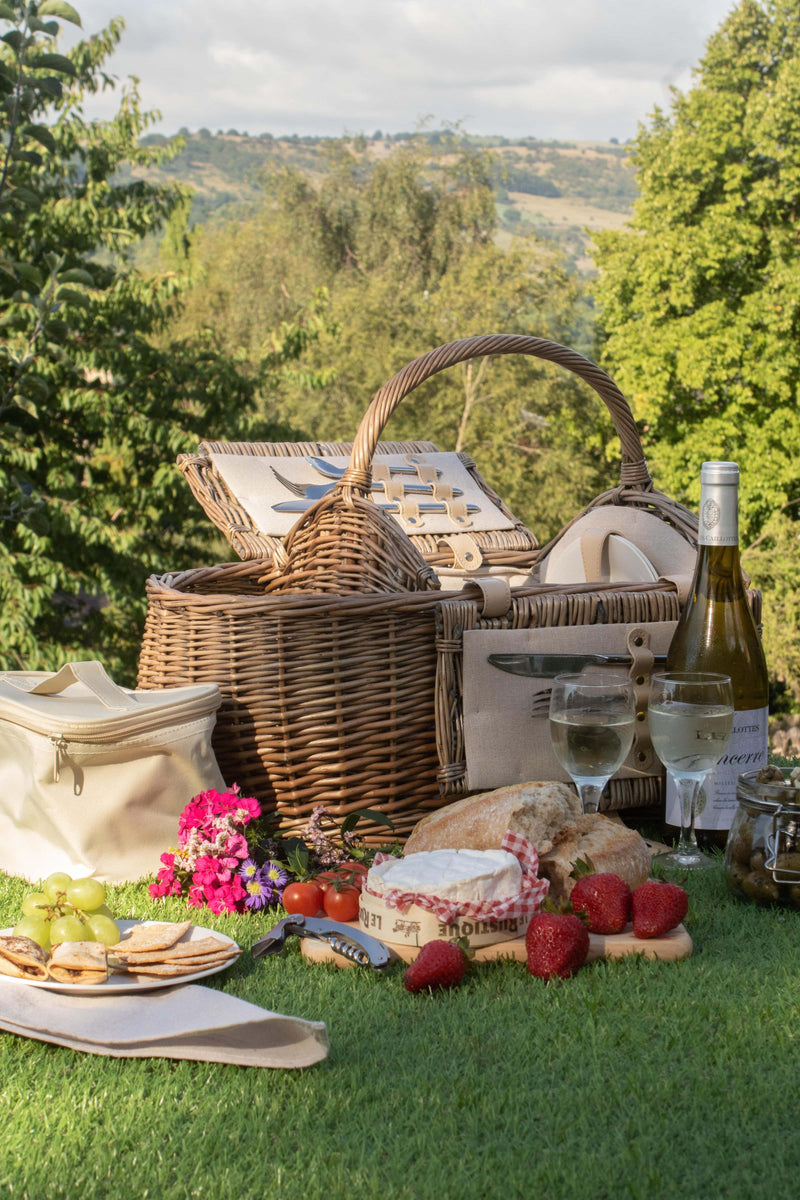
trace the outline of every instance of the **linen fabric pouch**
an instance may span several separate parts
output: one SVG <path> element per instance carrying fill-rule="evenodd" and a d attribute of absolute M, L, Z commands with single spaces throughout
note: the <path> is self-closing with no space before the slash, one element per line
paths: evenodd
<path fill-rule="evenodd" d="M 86 998 L 34 988 L 14 980 L 0 980 L 0 1030 L 95 1055 L 126 1058 L 159 1058 L 226 1063 L 263 1068 L 305 1068 L 323 1060 L 329 1052 L 326 1024 L 273 1012 L 216 989 L 195 985 L 186 985 L 149 993 Z"/>
<path fill-rule="evenodd" d="M 615 778 L 636 780 L 648 776 L 661 776 L 663 769 L 650 743 L 647 719 L 647 702 L 654 655 L 666 655 L 676 626 L 676 621 L 644 622 L 639 625 L 605 624 L 502 630 L 466 630 L 463 639 L 463 697 L 465 754 L 469 791 L 481 791 L 530 780 L 555 780 L 569 782 L 570 778 L 555 756 L 551 740 L 547 702 L 553 683 L 553 676 L 528 677 L 506 673 L 489 663 L 489 654 L 631 655 L 631 666 L 587 667 L 587 680 L 597 671 L 632 680 L 638 714 L 633 748 Z"/>
<path fill-rule="evenodd" d="M 66 663 L 57 673 L 13 672 L 0 675 L 0 870 L 35 882 L 58 870 L 76 877 L 91 876 L 107 883 L 133 882 L 157 871 L 161 854 L 176 840 L 178 816 L 193 796 L 205 790 L 226 788 L 210 740 L 221 698 L 217 684 L 204 684 L 150 691 L 124 689 L 112 681 L 98 661 Z"/>

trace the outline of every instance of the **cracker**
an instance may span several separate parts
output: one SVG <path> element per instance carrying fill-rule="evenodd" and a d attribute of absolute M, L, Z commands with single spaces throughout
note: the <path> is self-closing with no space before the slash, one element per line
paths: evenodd
<path fill-rule="evenodd" d="M 233 943 L 214 937 L 192 940 L 182 940 L 172 946 L 162 950 L 143 950 L 139 951 L 123 949 L 124 943 L 120 943 L 111 950 L 115 957 L 125 962 L 133 962 L 162 961 L 168 958 L 170 961 L 190 957 L 195 957 L 207 953 L 216 953 L 232 947 Z"/>
<path fill-rule="evenodd" d="M 201 965 L 192 965 L 185 962 L 177 963 L 164 962 L 121 967 L 114 967 L 117 972 L 136 976 L 171 978 L 194 974 L 209 967 L 220 965 L 231 960 L 233 956 L 227 955 L 212 959 Z"/>
<path fill-rule="evenodd" d="M 192 927 L 192 922 L 189 920 L 181 923 L 159 922 L 146 925 L 141 924 L 133 927 L 117 945 L 116 952 L 120 954 L 130 951 L 139 952 L 165 950 L 175 945 Z"/>
<path fill-rule="evenodd" d="M 18 978 L 42 980 L 47 978 L 46 957 L 41 947 L 30 938 L 10 935 L 0 937 L 0 974 Z"/>
<path fill-rule="evenodd" d="M 48 974 L 54 980 L 65 983 L 96 984 L 105 982 L 108 978 L 107 949 L 103 943 L 84 941 L 58 943 L 53 947 L 48 965 Z"/>
<path fill-rule="evenodd" d="M 143 956 L 137 959 L 121 960 L 112 959 L 112 965 L 117 969 L 122 970 L 135 971 L 141 967 L 156 965 L 172 965 L 176 967 L 180 967 L 192 965 L 196 967 L 218 961 L 222 961 L 239 956 L 241 952 L 238 948 L 232 948 L 213 952 L 208 952 L 197 956 L 185 957 L 178 959 L 167 958 L 156 955 Z"/>
<path fill-rule="evenodd" d="M 108 971 L 76 970 L 49 966 L 49 976 L 57 982 L 76 985 L 97 985 L 106 983 L 108 979 Z"/>

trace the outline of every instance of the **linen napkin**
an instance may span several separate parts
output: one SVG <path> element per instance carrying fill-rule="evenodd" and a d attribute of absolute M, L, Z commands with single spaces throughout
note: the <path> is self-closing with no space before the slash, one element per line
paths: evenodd
<path fill-rule="evenodd" d="M 296 1068 L 311 1066 L 328 1056 L 328 1041 L 326 1024 L 274 1013 L 220 991 L 197 985 L 177 986 L 147 994 L 98 996 L 69 996 L 0 977 L 0 1030 L 97 1055 L 138 1058 L 154 1057 L 226 1063 L 255 1067 Z"/>

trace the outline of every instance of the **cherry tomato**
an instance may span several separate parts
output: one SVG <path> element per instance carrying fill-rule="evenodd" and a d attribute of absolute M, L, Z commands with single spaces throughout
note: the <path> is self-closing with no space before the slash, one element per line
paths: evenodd
<path fill-rule="evenodd" d="M 330 886 L 324 894 L 324 909 L 326 916 L 336 921 L 346 922 L 354 920 L 358 916 L 360 897 L 360 892 L 358 888 L 351 886 L 345 886 L 338 889 L 334 886 Z"/>
<path fill-rule="evenodd" d="M 282 905 L 289 914 L 299 914 L 310 917 L 316 916 L 323 908 L 324 892 L 315 882 L 292 882 L 284 889 L 281 900 Z"/>
<path fill-rule="evenodd" d="M 321 887 L 324 892 L 328 891 L 331 886 L 336 884 L 354 887 L 359 893 L 362 889 L 363 882 L 368 872 L 367 866 L 361 862 L 349 861 L 323 872 L 316 876 L 314 881 Z"/>

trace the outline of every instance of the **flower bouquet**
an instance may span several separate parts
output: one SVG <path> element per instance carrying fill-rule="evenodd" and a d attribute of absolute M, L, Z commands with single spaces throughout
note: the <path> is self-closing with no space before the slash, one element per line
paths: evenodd
<path fill-rule="evenodd" d="M 259 863 L 255 856 L 256 845 L 261 840 L 253 823 L 261 817 L 261 807 L 257 799 L 242 797 L 235 783 L 228 792 L 206 791 L 193 798 L 179 818 L 178 844 L 161 855 L 162 867 L 148 890 L 153 897 L 184 896 L 190 907 L 206 906 L 214 913 L 241 912 L 279 902 L 282 891 L 288 880 L 288 872 L 281 863 L 270 859 Z M 248 825 L 256 836 L 248 838 L 245 833 Z"/>
<path fill-rule="evenodd" d="M 149 890 L 152 897 L 182 896 L 189 907 L 207 907 L 214 913 L 239 913 L 281 903 L 284 890 L 290 881 L 310 879 L 344 862 L 370 862 L 374 852 L 362 847 L 353 829 L 363 815 L 391 826 L 390 818 L 370 810 L 350 814 L 340 826 L 333 824 L 338 840 L 333 840 L 333 830 L 326 829 L 326 813 L 322 805 L 315 808 L 301 837 L 277 838 L 272 836 L 257 799 L 242 796 L 236 783 L 224 794 L 211 789 L 194 797 L 179 817 L 178 844 L 161 855 L 162 866 Z"/>

